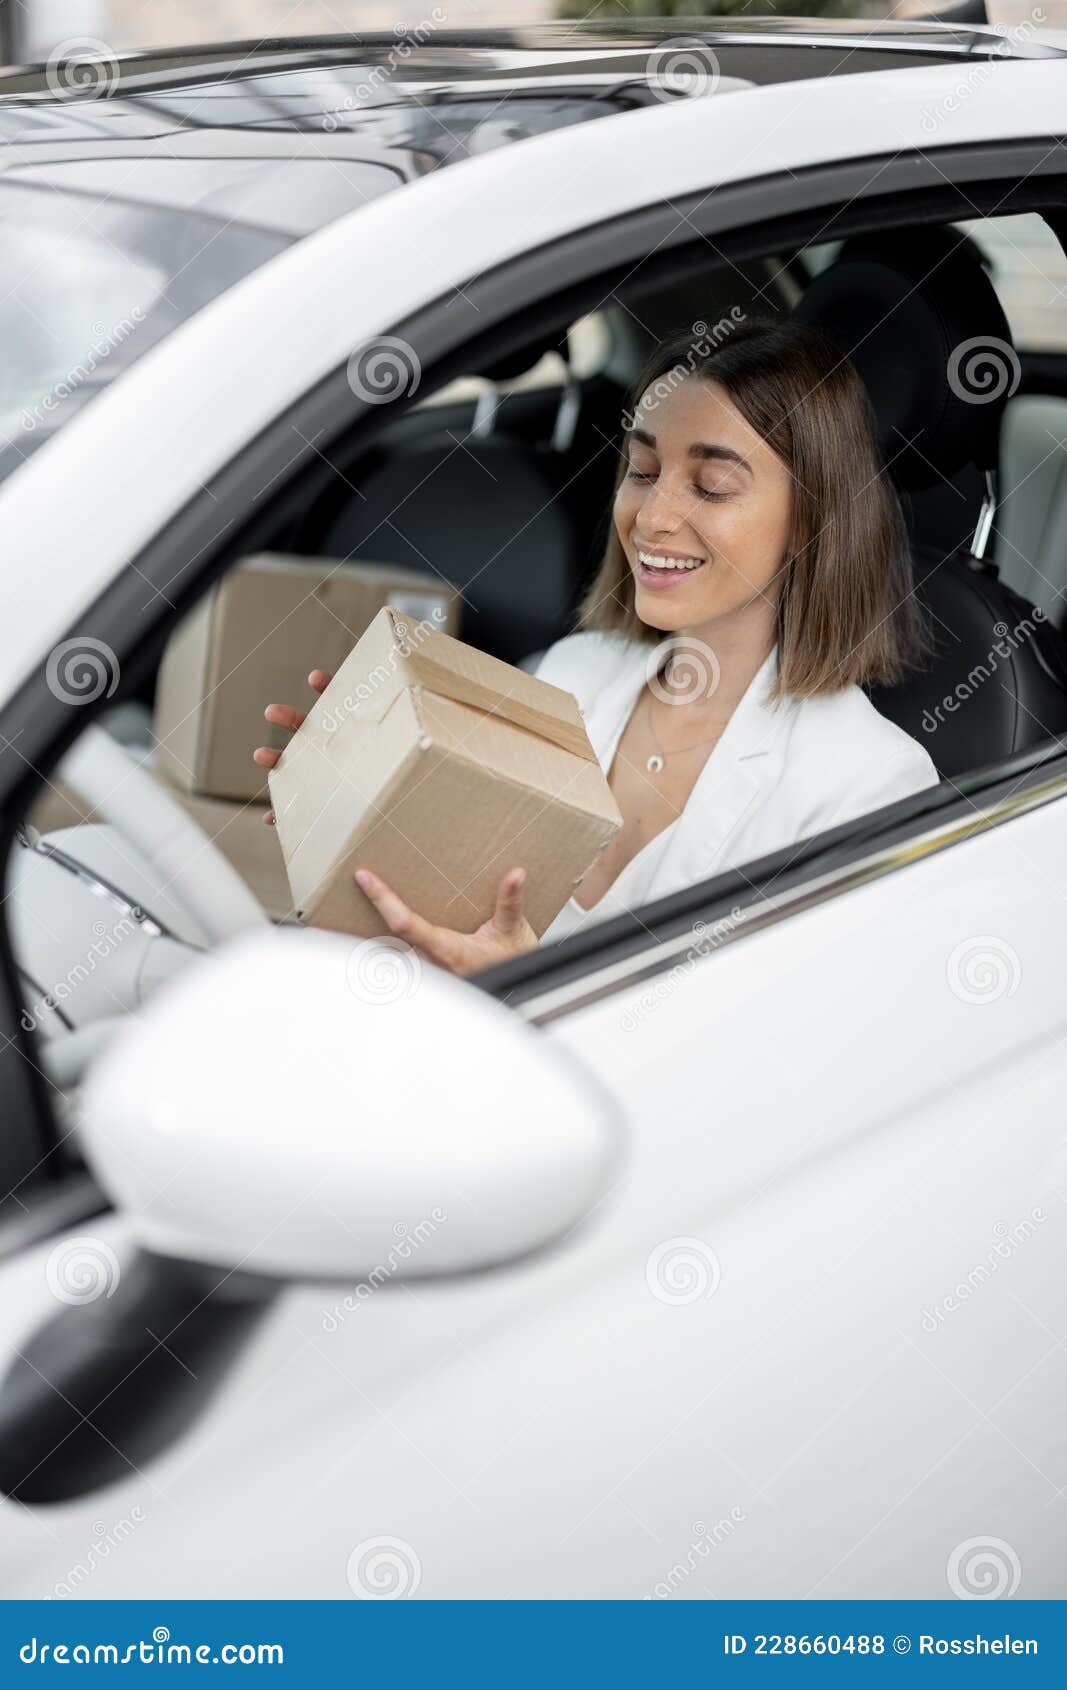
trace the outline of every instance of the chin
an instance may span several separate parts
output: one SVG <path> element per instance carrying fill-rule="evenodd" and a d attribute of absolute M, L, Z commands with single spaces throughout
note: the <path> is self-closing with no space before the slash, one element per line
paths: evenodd
<path fill-rule="evenodd" d="M 712 611 L 691 602 L 686 602 L 685 598 L 645 591 L 638 584 L 635 589 L 634 610 L 639 620 L 648 627 L 667 633 L 687 629 L 708 619 Z M 663 602 L 669 597 L 671 602 Z"/>

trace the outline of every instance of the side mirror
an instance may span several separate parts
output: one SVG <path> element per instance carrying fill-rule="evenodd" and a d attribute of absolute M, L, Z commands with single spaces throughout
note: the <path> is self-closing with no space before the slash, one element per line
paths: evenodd
<path fill-rule="evenodd" d="M 287 1278 L 370 1279 L 435 1275 L 485 1267 L 533 1250 L 574 1227 L 607 1188 L 619 1141 L 615 1111 L 606 1095 L 566 1052 L 474 986 L 422 961 L 398 940 L 356 941 L 333 934 L 275 929 L 240 938 L 183 971 L 98 1058 L 85 1086 L 82 1144 L 99 1182 L 125 1212 L 139 1244 L 161 1256 Z"/>

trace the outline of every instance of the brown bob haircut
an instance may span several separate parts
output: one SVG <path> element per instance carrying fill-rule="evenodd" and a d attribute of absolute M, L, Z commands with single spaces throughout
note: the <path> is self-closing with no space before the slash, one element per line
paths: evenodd
<path fill-rule="evenodd" d="M 893 683 L 929 649 L 923 621 L 914 596 L 909 544 L 899 501 L 880 459 L 874 418 L 867 392 L 851 361 L 819 330 L 790 319 L 762 318 L 730 326 L 725 318 L 720 344 L 681 333 L 661 343 L 647 363 L 629 398 L 624 420 L 628 430 L 634 410 L 651 387 L 667 393 L 684 378 L 715 382 L 725 389 L 736 408 L 788 467 L 794 487 L 791 532 L 778 603 L 778 675 L 771 696 L 813 696 L 841 691 L 853 684 Z M 637 618 L 632 572 L 613 524 L 604 557 L 578 611 L 578 628 L 619 631 L 632 639 L 660 643 L 665 635 Z M 615 484 L 616 492 L 626 470 L 625 443 Z"/>

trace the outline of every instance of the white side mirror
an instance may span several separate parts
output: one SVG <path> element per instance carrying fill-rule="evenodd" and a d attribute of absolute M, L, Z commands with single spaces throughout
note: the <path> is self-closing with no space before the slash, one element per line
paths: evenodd
<path fill-rule="evenodd" d="M 102 1186 L 128 1214 L 141 1243 L 162 1254 L 289 1278 L 422 1276 L 482 1267 L 534 1249 L 576 1225 L 607 1188 L 618 1140 L 613 1108 L 599 1088 L 563 1051 L 477 988 L 444 973 L 395 941 L 356 941 L 331 934 L 276 929 L 238 940 L 187 970 L 159 994 L 93 1066 L 84 1093 L 84 1148 Z"/>

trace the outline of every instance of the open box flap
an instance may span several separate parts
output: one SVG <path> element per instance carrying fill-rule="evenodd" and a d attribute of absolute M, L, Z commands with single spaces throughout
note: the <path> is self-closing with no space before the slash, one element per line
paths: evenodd
<path fill-rule="evenodd" d="M 396 644 L 402 649 L 405 679 L 412 684 L 497 716 L 591 762 L 597 762 L 575 696 L 424 624 L 414 624 L 397 610 L 387 607 L 379 614 L 390 619 Z"/>

